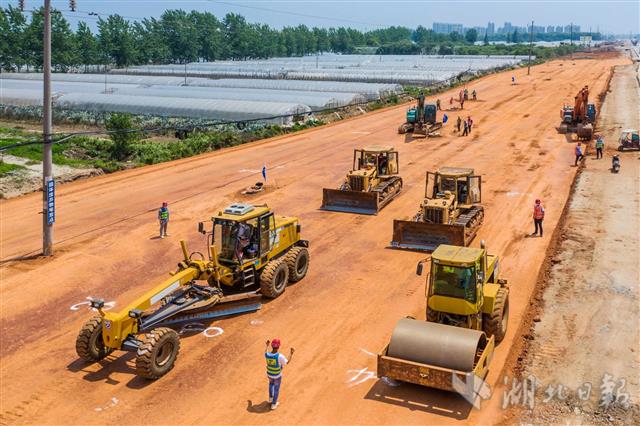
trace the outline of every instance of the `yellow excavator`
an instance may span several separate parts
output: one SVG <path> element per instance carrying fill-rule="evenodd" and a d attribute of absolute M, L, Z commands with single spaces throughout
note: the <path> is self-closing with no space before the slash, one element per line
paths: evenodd
<path fill-rule="evenodd" d="M 480 248 L 441 245 L 430 255 L 431 268 L 426 281 L 426 321 L 406 317 L 400 320 L 393 331 L 389 344 L 377 355 L 377 377 L 384 377 L 454 392 L 456 379 L 464 383 L 472 376 L 482 379 L 486 377 L 496 344 L 504 338 L 508 326 L 509 306 L 509 288 L 506 280 L 499 278 L 498 272 L 499 261 L 497 256 L 488 255 L 483 242 Z M 422 275 L 424 263 L 430 260 L 426 259 L 418 263 L 417 274 Z"/>
<path fill-rule="evenodd" d="M 354 150 L 353 163 L 352 169 L 338 189 L 323 188 L 323 199 L 321 209 L 332 211 L 346 212 L 375 215 L 394 198 L 400 193 L 403 184 L 402 179 L 399 175 L 399 159 L 398 152 L 391 146 L 369 146 L 364 148 Z"/>
<path fill-rule="evenodd" d="M 475 175 L 474 170 L 470 168 L 448 167 L 443 167 L 435 172 L 427 172 L 426 176 L 425 195 L 419 210 L 412 220 L 394 220 L 391 247 L 423 251 L 432 251 L 441 244 L 468 246 L 474 238 L 483 222 L 484 210 L 481 204 L 481 176 Z"/>
<path fill-rule="evenodd" d="M 212 218 L 213 230 L 207 231 L 203 222 L 199 223 L 198 231 L 207 236 L 208 258 L 199 252 L 189 253 L 185 242 L 181 241 L 183 256 L 176 271 L 167 279 L 132 302 L 119 312 L 104 311 L 104 300 L 91 300 L 91 306 L 100 314 L 85 322 L 76 339 L 76 352 L 81 359 L 92 362 L 99 361 L 115 350 L 136 352 L 136 373 L 146 379 L 156 379 L 168 373 L 174 366 L 180 347 L 179 334 L 170 327 L 186 321 L 206 320 L 261 309 L 260 297 L 276 298 L 284 292 L 287 284 L 301 280 L 306 275 L 309 264 L 308 241 L 300 238 L 301 228 L 297 218 L 276 215 L 265 205 L 235 204 L 231 205 Z"/>

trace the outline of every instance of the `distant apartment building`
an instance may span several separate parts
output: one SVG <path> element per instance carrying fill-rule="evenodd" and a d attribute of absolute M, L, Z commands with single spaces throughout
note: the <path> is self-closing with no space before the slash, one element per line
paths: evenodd
<path fill-rule="evenodd" d="M 504 34 L 513 32 L 514 29 L 511 22 L 505 22 L 502 28 L 501 29 L 501 33 L 505 33 Z"/>
<path fill-rule="evenodd" d="M 472 28 L 475 29 L 478 35 L 478 37 L 484 37 L 487 31 L 487 28 L 479 26 L 476 26 Z M 465 32 L 466 34 L 466 30 L 465 28 Z"/>
<path fill-rule="evenodd" d="M 533 28 L 533 33 L 545 33 L 545 27 L 543 26 L 538 26 L 534 25 Z"/>
<path fill-rule="evenodd" d="M 555 28 L 555 32 L 558 33 L 563 33 L 563 27 L 561 26 L 556 26 Z"/>
<path fill-rule="evenodd" d="M 573 29 L 571 25 L 566 25 L 564 28 L 564 33 L 572 33 L 570 32 L 575 31 L 575 29 Z"/>
<path fill-rule="evenodd" d="M 488 22 L 487 28 L 486 30 L 486 34 L 490 36 L 495 34 L 495 23 L 491 22 Z"/>
<path fill-rule="evenodd" d="M 445 34 L 449 34 L 453 32 L 456 32 L 463 35 L 463 24 L 444 23 L 434 22 L 432 28 L 435 33 Z"/>
<path fill-rule="evenodd" d="M 573 30 L 574 34 L 576 32 L 580 32 L 580 28 L 582 28 L 578 25 L 573 25 Z"/>

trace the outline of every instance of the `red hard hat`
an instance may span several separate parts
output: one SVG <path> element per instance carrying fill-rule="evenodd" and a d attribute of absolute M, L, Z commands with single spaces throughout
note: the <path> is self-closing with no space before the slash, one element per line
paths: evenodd
<path fill-rule="evenodd" d="M 281 344 L 280 339 L 276 339 L 278 338 L 272 340 L 271 345 L 273 349 L 277 349 L 279 348 Z"/>
<path fill-rule="evenodd" d="M 168 204 L 168 202 L 167 201 L 163 201 L 162 204 L 163 206 L 167 206 Z"/>
<path fill-rule="evenodd" d="M 536 204 L 540 204 L 541 202 L 541 200 L 540 199 L 536 199 L 535 202 Z"/>

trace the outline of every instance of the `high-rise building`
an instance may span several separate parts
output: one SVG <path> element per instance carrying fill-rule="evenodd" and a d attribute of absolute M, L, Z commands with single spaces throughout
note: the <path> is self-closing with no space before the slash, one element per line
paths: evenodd
<path fill-rule="evenodd" d="M 578 25 L 573 25 L 573 30 L 574 34 L 576 32 L 580 32 L 580 26 Z"/>
<path fill-rule="evenodd" d="M 534 25 L 533 28 L 533 32 L 534 34 L 538 33 L 538 34 L 546 32 L 545 31 L 545 27 L 543 26 L 538 26 Z"/>
<path fill-rule="evenodd" d="M 434 22 L 432 28 L 435 33 L 445 34 L 449 34 L 453 32 L 456 32 L 463 35 L 463 24 L 442 23 Z"/>
<path fill-rule="evenodd" d="M 486 34 L 490 36 L 495 34 L 495 23 L 491 22 L 488 22 L 486 33 Z"/>
<path fill-rule="evenodd" d="M 550 26 L 547 26 L 546 31 L 548 33 L 553 33 L 555 29 L 556 28 L 552 25 L 548 25 Z"/>
<path fill-rule="evenodd" d="M 556 26 L 555 28 L 555 32 L 558 33 L 563 33 L 563 27 L 561 26 Z"/>
<path fill-rule="evenodd" d="M 566 25 L 564 28 L 564 33 L 571 33 L 572 31 L 575 32 L 575 29 L 571 26 L 573 25 Z"/>
<path fill-rule="evenodd" d="M 503 27 L 502 28 L 502 32 L 505 33 L 509 33 L 513 32 L 514 29 L 511 23 L 512 22 L 505 22 Z"/>

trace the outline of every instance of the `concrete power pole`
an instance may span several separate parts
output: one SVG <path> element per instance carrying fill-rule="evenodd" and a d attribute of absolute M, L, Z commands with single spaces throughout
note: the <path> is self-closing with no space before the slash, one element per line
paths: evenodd
<path fill-rule="evenodd" d="M 529 51 L 528 64 L 528 68 L 527 75 L 530 75 L 531 59 L 532 54 L 532 50 L 533 32 L 534 22 L 532 19 L 532 22 L 530 32 L 530 38 Z"/>
<path fill-rule="evenodd" d="M 52 131 L 51 68 L 51 0 L 45 0 L 44 3 L 43 72 L 43 182 L 43 256 L 49 256 L 53 255 L 53 224 L 55 220 L 54 181 L 52 170 L 52 144 L 51 135 Z"/>

